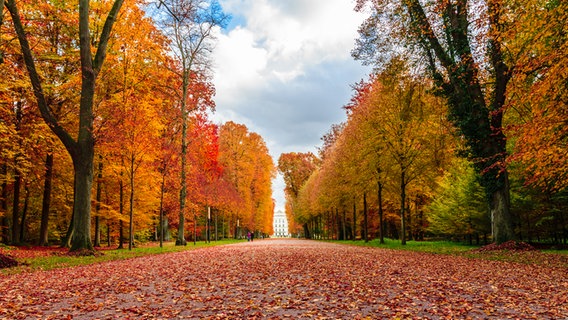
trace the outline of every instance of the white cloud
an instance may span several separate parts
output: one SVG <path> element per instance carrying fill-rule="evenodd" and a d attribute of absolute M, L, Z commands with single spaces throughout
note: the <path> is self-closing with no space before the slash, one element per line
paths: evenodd
<path fill-rule="evenodd" d="M 320 137 L 329 129 L 330 125 L 344 120 L 345 115 L 341 107 L 348 102 L 351 94 L 350 85 L 365 76 L 370 71 L 351 59 L 350 53 L 357 35 L 357 28 L 364 18 L 353 11 L 353 2 L 346 0 L 219 0 L 225 11 L 235 17 L 230 29 L 219 35 L 215 55 L 215 77 L 217 112 L 213 117 L 215 121 L 224 122 L 228 120 L 243 123 L 251 130 L 257 132 L 263 136 L 276 162 L 281 152 L 315 152 L 316 146 L 320 145 Z M 284 208 L 284 199 L 280 181 L 274 185 L 278 208 Z"/>

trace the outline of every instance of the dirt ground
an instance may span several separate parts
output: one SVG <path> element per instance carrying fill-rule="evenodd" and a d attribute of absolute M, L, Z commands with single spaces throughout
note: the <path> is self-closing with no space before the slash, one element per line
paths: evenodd
<path fill-rule="evenodd" d="M 314 241 L 313 240 L 260 240 L 228 245 L 57 270 L 0 276 L 0 319 L 469 319 L 568 319 L 568 269 L 470 259 L 459 257 L 349 246 Z"/>

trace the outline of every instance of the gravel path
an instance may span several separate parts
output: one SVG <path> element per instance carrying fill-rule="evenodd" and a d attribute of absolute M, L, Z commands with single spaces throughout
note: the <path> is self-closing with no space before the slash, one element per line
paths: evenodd
<path fill-rule="evenodd" d="M 0 277 L 0 319 L 287 319 L 470 319 L 557 319 L 568 318 L 568 270 L 564 268 L 550 268 L 511 263 L 476 260 L 449 256 L 340 245 L 306 240 L 259 240 L 249 242 L 72 268 Z"/>

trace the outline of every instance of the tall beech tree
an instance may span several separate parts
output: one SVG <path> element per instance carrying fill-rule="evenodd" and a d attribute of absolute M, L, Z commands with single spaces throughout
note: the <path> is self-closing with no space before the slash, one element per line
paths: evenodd
<path fill-rule="evenodd" d="M 15 30 L 17 34 L 23 56 L 40 112 L 44 120 L 66 148 L 73 161 L 75 173 L 75 186 L 73 220 L 73 234 L 71 244 L 71 251 L 84 250 L 93 251 L 91 239 L 91 190 L 93 179 L 94 142 L 93 129 L 93 122 L 94 118 L 93 107 L 96 80 L 106 56 L 107 45 L 112 31 L 113 26 L 124 0 L 118 0 L 114 1 L 105 21 L 101 34 L 96 41 L 91 38 L 89 0 L 79 0 L 79 43 L 81 67 L 81 94 L 79 106 L 79 125 L 76 138 L 72 137 L 74 132 L 64 128 L 54 115 L 51 102 L 46 97 L 44 90 L 45 83 L 41 79 L 22 19 L 21 19 L 16 0 L 6 0 L 5 5 L 10 13 Z M 93 57 L 93 49 L 95 49 L 95 53 Z"/>
<path fill-rule="evenodd" d="M 413 48 L 419 60 L 424 61 L 441 94 L 446 98 L 449 106 L 449 116 L 466 140 L 469 156 L 474 162 L 476 171 L 481 173 L 481 184 L 485 189 L 491 210 L 493 241 L 500 243 L 516 238 L 513 226 L 514 218 L 510 211 L 509 181 L 505 160 L 507 155 L 506 140 L 502 124 L 507 85 L 511 76 L 511 71 L 504 59 L 502 49 L 503 38 L 499 36 L 505 12 L 503 2 L 496 0 L 481 1 L 471 0 L 434 0 L 427 6 L 419 0 L 382 0 L 376 1 L 358 0 L 356 10 L 362 11 L 369 2 L 371 15 L 359 29 L 360 37 L 353 52 L 357 59 L 383 66 L 384 61 L 388 61 L 391 50 L 400 50 L 400 42 L 408 48 Z M 384 30 L 386 21 L 390 22 L 389 30 Z"/>
<path fill-rule="evenodd" d="M 196 93 L 190 90 L 193 79 L 207 77 L 210 70 L 210 55 L 213 49 L 214 37 L 214 30 L 219 27 L 224 27 L 228 22 L 229 16 L 224 14 L 217 0 L 160 0 L 158 8 L 163 7 L 164 9 L 157 13 L 156 18 L 161 23 L 164 34 L 170 39 L 172 52 L 175 56 L 178 64 L 177 73 L 181 80 L 181 88 L 177 89 L 181 116 L 181 170 L 180 175 L 181 187 L 180 191 L 178 236 L 176 240 L 176 245 L 185 245 L 186 241 L 184 237 L 184 227 L 187 196 L 188 189 L 186 180 L 188 125 L 189 114 L 201 106 L 200 100 Z"/>

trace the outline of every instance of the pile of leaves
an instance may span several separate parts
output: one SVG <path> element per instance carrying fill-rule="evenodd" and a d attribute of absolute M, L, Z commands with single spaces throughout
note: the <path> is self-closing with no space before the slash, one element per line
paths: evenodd
<path fill-rule="evenodd" d="M 0 253 L 0 269 L 8 268 L 17 266 L 18 264 L 18 263 L 15 259 L 10 256 Z"/>
<path fill-rule="evenodd" d="M 521 252 L 538 250 L 529 244 L 524 242 L 512 241 L 508 241 L 501 244 L 496 244 L 494 243 L 487 245 L 475 250 L 475 251 L 479 252 L 502 251 L 508 251 Z"/>
<path fill-rule="evenodd" d="M 90 249 L 80 249 L 78 250 L 65 252 L 63 255 L 68 256 L 74 256 L 78 257 L 89 256 L 94 256 L 96 257 L 104 255 L 105 254 L 96 250 Z"/>

